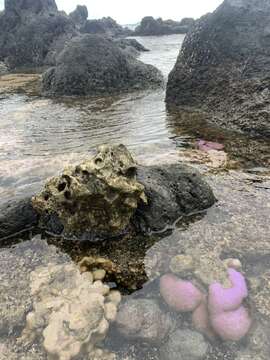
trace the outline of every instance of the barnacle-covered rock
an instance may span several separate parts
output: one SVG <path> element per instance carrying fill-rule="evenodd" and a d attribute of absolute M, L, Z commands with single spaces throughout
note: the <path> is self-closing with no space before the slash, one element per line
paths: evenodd
<path fill-rule="evenodd" d="M 66 168 L 60 177 L 54 177 L 47 182 L 43 191 L 32 199 L 33 207 L 41 216 L 41 224 L 55 232 L 83 236 L 87 234 L 103 236 L 116 236 L 124 232 L 128 227 L 130 220 L 136 209 L 139 201 L 147 202 L 144 192 L 144 186 L 136 180 L 136 163 L 129 152 L 124 145 L 112 146 L 103 145 L 99 147 L 96 155 L 92 158 L 83 162 L 79 165 Z"/>

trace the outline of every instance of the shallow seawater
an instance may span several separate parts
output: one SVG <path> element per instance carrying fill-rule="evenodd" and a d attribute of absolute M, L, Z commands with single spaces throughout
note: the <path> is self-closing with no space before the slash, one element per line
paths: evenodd
<path fill-rule="evenodd" d="M 3 202 L 38 191 L 46 178 L 57 173 L 67 164 L 77 162 L 86 157 L 99 145 L 105 143 L 124 143 L 135 155 L 138 160 L 146 164 L 154 164 L 181 161 L 195 167 L 202 172 L 213 189 L 218 201 L 212 208 L 200 214 L 194 214 L 176 223 L 173 228 L 162 234 L 155 234 L 149 239 L 141 240 L 140 245 L 132 244 L 132 239 L 128 239 L 128 256 L 121 254 L 126 260 L 125 266 L 143 268 L 144 287 L 141 283 L 137 291 L 135 282 L 130 288 L 122 289 L 125 302 L 142 300 L 149 303 L 147 312 L 142 316 L 144 307 L 134 308 L 135 317 L 128 319 L 134 326 L 129 328 L 129 336 L 125 336 L 112 325 L 104 347 L 117 354 L 117 360 L 175 360 L 234 360 L 269 360 L 270 312 L 270 140 L 253 138 L 211 125 L 205 115 L 196 112 L 192 113 L 168 114 L 164 102 L 164 90 L 126 94 L 113 97 L 92 98 L 44 99 L 17 94 L 3 96 L 0 101 L 0 198 Z M 253 320 L 253 326 L 249 336 L 239 343 L 222 342 L 218 339 L 199 338 L 187 344 L 191 348 L 203 348 L 207 343 L 208 351 L 199 355 L 194 351 L 178 358 L 181 349 L 177 347 L 177 341 L 171 341 L 169 348 L 165 346 L 167 339 L 172 339 L 177 328 L 181 330 L 193 329 L 190 315 L 172 311 L 164 302 L 159 291 L 159 277 L 171 271 L 171 262 L 174 256 L 193 253 L 197 260 L 202 259 L 198 269 L 205 275 L 211 274 L 214 266 L 221 266 L 219 262 L 230 257 L 240 259 L 248 285 L 250 295 L 245 304 Z M 7 295 L 15 299 L 23 288 L 15 289 L 16 267 L 11 265 L 18 263 L 18 268 L 28 274 L 28 269 L 54 259 L 56 250 L 42 249 L 39 243 L 28 242 L 16 245 L 13 249 L 1 249 L 0 254 L 7 263 L 3 277 L 6 283 L 9 276 L 13 279 L 14 293 Z M 156 66 L 167 76 L 174 64 L 184 37 L 180 35 L 159 37 L 143 37 L 138 39 L 150 52 L 143 53 L 139 59 Z M 19 333 L 17 328 L 7 335 L 5 321 L 0 321 L 0 349 L 6 358 L 19 359 L 28 354 L 27 360 L 45 358 L 37 344 L 20 349 L 16 339 Z M 126 247 L 121 243 L 108 246 L 104 243 L 100 249 L 83 244 L 61 244 L 56 261 L 68 261 L 63 253 L 67 253 L 77 262 L 84 256 L 93 254 L 117 256 Z M 199 140 L 211 141 L 223 145 L 223 150 L 206 152 L 197 146 Z M 18 312 L 25 308 L 19 304 L 13 319 L 20 318 L 19 329 L 23 328 L 23 315 Z M 154 309 L 160 309 L 166 318 L 162 324 L 159 317 L 150 313 L 151 304 Z M 54 244 L 60 243 L 59 239 L 47 239 Z M 172 322 L 166 330 L 167 318 Z M 116 283 L 111 279 L 110 286 L 115 287 Z M 24 261 L 23 252 L 27 255 Z"/>

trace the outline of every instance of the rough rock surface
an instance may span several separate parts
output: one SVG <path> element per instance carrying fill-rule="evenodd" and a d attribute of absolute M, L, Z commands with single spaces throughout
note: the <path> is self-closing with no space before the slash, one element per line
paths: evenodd
<path fill-rule="evenodd" d="M 113 42 L 101 36 L 88 34 L 72 39 L 69 43 L 59 55 L 57 59 L 56 66 L 49 69 L 43 76 L 43 93 L 49 95 L 86 95 L 109 94 L 155 87 L 159 87 L 163 85 L 163 77 L 159 70 L 152 66 L 143 63 L 132 57 L 128 56 Z"/>
<path fill-rule="evenodd" d="M 136 165 L 134 160 L 128 151 L 123 145 L 115 146 L 108 146 L 104 145 L 99 147 L 96 155 L 91 159 L 77 166 L 67 168 L 60 177 L 53 178 L 46 183 L 45 188 L 42 193 L 34 197 L 32 202 L 34 208 L 41 216 L 41 222 L 47 229 L 49 225 L 48 220 L 52 225 L 52 219 L 55 215 L 60 222 L 59 230 L 63 230 L 67 234 L 74 234 L 82 236 L 88 234 L 111 237 L 120 234 L 126 230 L 135 211 L 140 200 L 145 202 L 144 187 L 136 179 Z M 52 230 L 56 231 L 54 225 Z"/>
<path fill-rule="evenodd" d="M 157 36 L 162 35 L 179 34 L 183 34 L 187 33 L 194 24 L 195 23 L 194 19 L 186 18 L 179 22 L 171 20 L 162 20 L 162 18 L 154 19 L 151 15 L 143 18 L 139 26 L 135 30 L 135 35 L 140 36 Z"/>
<path fill-rule="evenodd" d="M 84 33 L 95 34 L 99 34 L 104 35 L 108 37 L 112 37 L 127 36 L 132 35 L 133 32 L 127 28 L 124 28 L 120 25 L 113 19 L 110 17 L 103 17 L 105 18 L 94 20 L 87 20 L 81 28 L 81 32 Z"/>
<path fill-rule="evenodd" d="M 202 178 L 197 171 L 190 167 L 179 164 L 172 164 L 168 165 L 143 167 L 139 166 L 138 171 L 138 181 L 144 185 L 145 189 L 145 193 L 148 200 L 148 204 L 140 204 L 135 217 L 135 222 L 138 221 L 140 229 L 159 231 L 164 230 L 165 227 L 171 225 L 183 215 L 208 208 L 214 204 L 215 198 L 211 189 Z"/>
<path fill-rule="evenodd" d="M 0 239 L 7 237 L 19 232 L 30 228 L 37 225 L 38 221 L 38 217 L 31 204 L 30 198 L 26 198 L 21 200 L 8 202 L 0 206 Z"/>
<path fill-rule="evenodd" d="M 70 263 L 62 265 L 49 264 L 47 267 L 41 267 L 32 272 L 30 278 L 31 296 L 33 300 L 33 311 L 27 315 L 26 322 L 26 326 L 21 337 L 31 343 L 37 339 L 42 341 L 49 358 L 63 359 L 68 360 L 78 358 L 78 356 L 86 356 L 90 358 L 113 359 L 113 354 L 110 355 L 106 353 L 102 357 L 103 351 L 96 349 L 96 344 L 104 339 L 109 327 L 109 323 L 115 319 L 117 310 L 118 301 L 111 300 L 109 287 L 105 285 L 100 281 L 93 282 L 93 275 L 88 272 L 80 274 L 79 270 L 75 264 Z M 97 356 L 100 351 L 102 353 Z"/>
<path fill-rule="evenodd" d="M 164 341 L 168 335 L 175 327 L 175 322 L 169 314 L 162 311 L 156 301 L 151 299 L 130 299 L 120 306 L 116 321 L 116 326 L 121 335 L 128 338 L 128 339 L 139 340 L 159 345 L 161 341 Z"/>
<path fill-rule="evenodd" d="M 72 12 L 69 15 L 69 16 L 77 27 L 79 27 L 79 28 L 84 25 L 87 20 L 88 16 L 88 10 L 86 6 L 84 5 L 77 5 L 76 9 Z"/>
<path fill-rule="evenodd" d="M 6 0 L 4 13 L 0 17 L 0 61 L 5 61 L 11 69 L 16 67 L 25 66 L 42 66 L 47 55 L 52 49 L 56 40 L 61 37 L 76 33 L 73 22 L 63 13 L 57 11 L 57 7 L 54 0 L 48 0 L 44 1 L 38 0 L 19 1 L 11 0 Z"/>
<path fill-rule="evenodd" d="M 167 343 L 161 347 L 160 354 L 160 360 L 201 360 L 205 358 L 209 349 L 209 345 L 201 334 L 187 329 L 187 330 L 178 329 L 171 335 Z"/>
<path fill-rule="evenodd" d="M 212 115 L 212 121 L 225 127 L 270 137 L 270 106 L 269 97 L 270 41 L 270 2 L 263 0 L 225 0 L 221 6 L 214 12 L 203 17 L 197 21 L 195 27 L 185 38 L 182 49 L 177 60 L 176 64 L 169 77 L 166 99 L 169 108 L 184 107 L 206 111 Z"/>

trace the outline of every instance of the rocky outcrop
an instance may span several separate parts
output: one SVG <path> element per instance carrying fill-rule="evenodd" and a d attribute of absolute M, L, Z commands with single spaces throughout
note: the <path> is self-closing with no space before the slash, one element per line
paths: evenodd
<path fill-rule="evenodd" d="M 119 92 L 159 87 L 163 85 L 163 77 L 159 70 L 150 65 L 145 64 L 127 55 L 112 41 L 102 36 L 86 34 L 75 38 L 71 40 L 57 58 L 56 66 L 48 70 L 43 77 L 43 93 L 46 95 L 92 95 L 121 93 Z"/>
<path fill-rule="evenodd" d="M 131 155 L 125 147 L 121 146 L 103 146 L 99 148 L 97 154 L 91 159 L 73 167 L 67 168 L 60 177 L 53 178 L 47 182 L 43 191 L 38 195 L 34 197 L 32 202 L 34 208 L 41 216 L 41 222 L 46 228 L 50 223 L 52 217 L 57 218 L 60 223 L 59 229 L 62 229 L 67 234 L 86 235 L 91 238 L 97 236 L 111 237 L 123 233 L 128 227 L 131 219 L 138 205 L 139 201 L 146 202 L 143 185 L 136 180 L 136 165 Z"/>
<path fill-rule="evenodd" d="M 270 67 L 270 31 L 269 27 L 270 15 L 270 2 L 263 0 L 225 0 L 221 6 L 214 12 L 201 18 L 196 24 L 193 30 L 186 37 L 176 64 L 169 77 L 166 100 L 169 108 L 182 107 L 206 111 L 212 115 L 212 121 L 224 127 L 269 137 L 270 133 L 269 71 Z"/>
<path fill-rule="evenodd" d="M 0 18 L 0 61 L 4 61 L 11 69 L 16 67 L 25 66 L 42 66 L 47 55 L 52 49 L 56 40 L 69 34 L 75 35 L 75 28 L 73 22 L 63 13 L 58 11 L 54 0 L 39 1 L 34 0 L 22 1 L 5 0 L 5 10 L 3 14 Z"/>
<path fill-rule="evenodd" d="M 212 190 L 197 172 L 191 168 L 178 164 L 158 166 L 138 166 L 124 145 L 112 146 L 104 145 L 99 148 L 95 156 L 78 165 L 67 167 L 60 176 L 48 180 L 42 192 L 32 198 L 32 202 L 29 198 L 3 206 L 0 222 L 1 227 L 0 239 L 11 235 L 16 232 L 37 226 L 38 221 L 41 227 L 50 232 L 84 239 L 93 240 L 115 237 L 130 232 L 143 233 L 151 231 L 161 231 L 175 222 L 181 216 L 205 209 L 213 205 L 215 200 Z"/>
<path fill-rule="evenodd" d="M 128 36 L 133 34 L 133 32 L 127 28 L 124 28 L 120 25 L 113 19 L 110 17 L 103 17 L 105 18 L 94 20 L 87 20 L 84 25 L 80 28 L 82 33 L 107 35 L 107 37 L 111 37 Z"/>
<path fill-rule="evenodd" d="M 179 22 L 171 20 L 162 20 L 162 18 L 154 19 L 151 15 L 143 18 L 139 26 L 135 30 L 135 35 L 140 36 L 157 36 L 161 35 L 180 34 L 186 34 L 193 25 L 194 25 L 195 21 L 189 18 L 186 18 Z"/>
<path fill-rule="evenodd" d="M 88 16 L 88 10 L 86 6 L 84 5 L 78 5 L 74 11 L 69 14 L 69 16 L 77 27 L 79 28 L 84 25 L 87 20 Z"/>

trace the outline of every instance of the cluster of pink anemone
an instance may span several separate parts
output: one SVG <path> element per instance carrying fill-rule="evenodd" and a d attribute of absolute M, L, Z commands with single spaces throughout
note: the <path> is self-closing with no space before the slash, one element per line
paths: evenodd
<path fill-rule="evenodd" d="M 224 288 L 220 283 L 212 283 L 209 287 L 207 296 L 190 281 L 182 280 L 172 274 L 167 274 L 161 277 L 160 282 L 160 293 L 167 304 L 176 311 L 181 312 L 192 312 L 192 319 L 194 327 L 208 336 L 212 337 L 218 335 L 223 341 L 238 341 L 247 335 L 251 327 L 252 321 L 248 311 L 243 304 L 244 299 L 248 296 L 248 292 L 246 282 L 244 276 L 239 272 L 229 267 L 228 274 L 232 286 L 229 288 Z"/>

